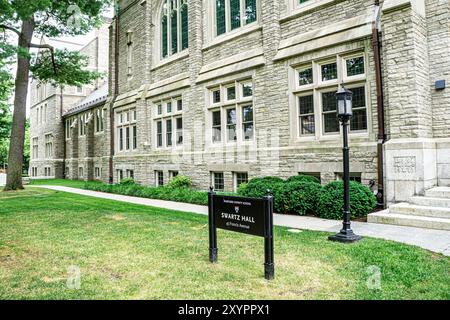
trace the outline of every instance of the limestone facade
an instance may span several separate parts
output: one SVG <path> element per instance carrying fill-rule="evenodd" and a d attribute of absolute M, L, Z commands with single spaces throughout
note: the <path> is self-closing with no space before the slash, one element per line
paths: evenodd
<path fill-rule="evenodd" d="M 279 176 L 284 178 L 301 173 L 319 176 L 323 183 L 340 178 L 342 170 L 341 131 L 336 118 L 334 94 L 341 84 L 354 92 L 354 113 L 350 134 L 352 178 L 370 186 L 376 193 L 378 170 L 384 169 L 385 198 L 389 202 L 402 201 L 433 186 L 450 184 L 450 89 L 436 89 L 436 82 L 450 84 L 450 2 L 440 0 L 184 0 L 120 1 L 120 16 L 110 26 L 109 59 L 109 98 L 102 107 L 104 126 L 102 134 L 96 133 L 95 117 L 87 126 L 87 134 L 79 136 L 79 114 L 70 114 L 63 119 L 71 120 L 73 133 L 66 143 L 66 163 L 71 163 L 68 177 L 118 182 L 129 175 L 143 185 L 159 185 L 177 174 L 189 176 L 197 188 L 206 189 L 211 186 L 230 191 L 248 179 L 261 176 Z M 376 68 L 373 43 L 374 27 L 380 36 L 382 87 L 385 114 L 386 140 L 383 145 L 384 167 L 377 168 L 378 122 Z M 80 167 L 90 168 L 87 175 L 77 176 Z M 55 142 L 55 151 L 65 143 L 63 138 Z M 39 161 L 33 160 L 32 164 L 43 170 Z M 114 152 L 110 152 L 110 138 L 114 143 Z M 94 115 L 96 109 L 92 108 L 86 113 Z M 54 162 L 63 155 L 56 152 Z M 101 167 L 100 177 L 94 173 Z M 115 39 L 118 32 L 118 49 Z"/>

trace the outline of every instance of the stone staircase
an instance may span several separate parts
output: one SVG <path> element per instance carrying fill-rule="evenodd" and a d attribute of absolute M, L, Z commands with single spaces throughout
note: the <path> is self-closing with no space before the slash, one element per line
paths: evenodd
<path fill-rule="evenodd" d="M 444 230 L 450 230 L 450 187 L 437 187 L 426 191 L 425 196 L 417 196 L 411 197 L 409 203 L 400 203 L 392 205 L 387 210 L 371 214 L 368 217 L 368 222 L 373 223 L 407 226 Z"/>

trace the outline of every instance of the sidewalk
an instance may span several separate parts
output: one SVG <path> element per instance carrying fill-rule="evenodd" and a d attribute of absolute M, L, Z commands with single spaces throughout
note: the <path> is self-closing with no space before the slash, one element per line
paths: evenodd
<path fill-rule="evenodd" d="M 428 250 L 450 256 L 450 231 L 446 231 L 408 227 L 357 222 L 352 222 L 352 229 L 359 235 L 395 241 L 407 244 L 421 247 Z M 204 206 L 182 203 L 150 199 L 105 193 L 60 186 L 35 186 L 53 190 L 100 198 L 136 204 L 192 213 L 204 215 L 208 215 L 208 208 Z M 275 225 L 294 229 L 298 229 L 329 232 L 333 233 L 338 231 L 342 228 L 342 223 L 338 221 L 326 220 L 318 218 L 282 215 L 276 214 L 274 218 Z"/>

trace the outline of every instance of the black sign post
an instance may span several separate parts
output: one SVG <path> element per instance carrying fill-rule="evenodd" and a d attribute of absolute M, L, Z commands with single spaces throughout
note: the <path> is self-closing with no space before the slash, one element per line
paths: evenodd
<path fill-rule="evenodd" d="M 274 253 L 273 222 L 273 197 L 268 191 L 268 195 L 262 199 L 224 196 L 217 195 L 212 187 L 209 193 L 209 257 L 211 263 L 217 263 L 218 259 L 217 236 L 217 228 L 261 237 L 264 237 L 265 249 L 265 278 L 268 280 L 273 280 L 275 276 Z"/>

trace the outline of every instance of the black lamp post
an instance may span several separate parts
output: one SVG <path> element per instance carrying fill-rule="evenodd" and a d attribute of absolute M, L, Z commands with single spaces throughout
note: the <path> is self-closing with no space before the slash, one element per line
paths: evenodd
<path fill-rule="evenodd" d="M 344 173 L 344 206 L 343 210 L 344 216 L 343 229 L 336 235 L 329 237 L 329 240 L 346 243 L 350 243 L 358 241 L 362 238 L 355 234 L 351 228 L 350 198 L 350 165 L 348 139 L 348 127 L 349 121 L 353 115 L 352 106 L 352 99 L 353 93 L 343 87 L 338 90 L 336 94 L 337 100 L 337 112 L 339 120 L 342 124 L 343 128 L 343 145 L 344 143 L 343 151 Z"/>

